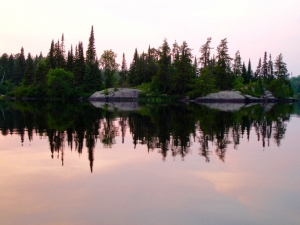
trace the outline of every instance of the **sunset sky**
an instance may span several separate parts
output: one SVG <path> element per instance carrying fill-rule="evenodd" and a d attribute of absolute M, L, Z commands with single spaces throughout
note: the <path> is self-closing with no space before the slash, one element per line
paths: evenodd
<path fill-rule="evenodd" d="M 97 54 L 99 58 L 104 50 L 111 49 L 118 54 L 118 63 L 120 63 L 123 51 L 126 56 L 128 67 L 132 59 L 135 47 L 141 53 L 147 50 L 148 46 L 158 48 L 166 37 L 170 46 L 176 40 L 180 45 L 185 39 L 196 57 L 200 56 L 199 49 L 206 41 L 207 37 L 212 37 L 213 54 L 221 39 L 227 38 L 230 54 L 233 58 L 236 51 L 240 50 L 243 61 L 247 62 L 251 57 L 252 69 L 256 68 L 259 57 L 263 57 L 264 52 L 271 53 L 273 60 L 282 52 L 289 71 L 295 76 L 300 74 L 300 0 L 287 0 L 283 1 L 273 0 L 212 0 L 208 1 L 198 0 L 173 1 L 165 0 L 129 0 L 125 1 L 107 0 L 54 0 L 50 1 L 40 0 L 12 0 L 8 1 L 0 0 L 1 6 L 0 21 L 0 54 L 7 53 L 18 53 L 23 45 L 26 56 L 29 52 L 35 55 L 42 51 L 43 55 L 47 55 L 52 39 L 56 41 L 61 38 L 62 33 L 64 33 L 66 50 L 70 49 L 71 43 L 74 47 L 81 40 L 86 50 L 92 24 L 94 26 Z"/>

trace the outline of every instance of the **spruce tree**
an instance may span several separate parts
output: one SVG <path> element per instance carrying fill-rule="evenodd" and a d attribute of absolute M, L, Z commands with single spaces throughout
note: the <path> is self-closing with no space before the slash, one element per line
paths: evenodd
<path fill-rule="evenodd" d="M 64 66 L 66 62 L 65 50 L 65 46 L 64 41 L 65 41 L 64 36 L 64 34 L 62 34 L 60 47 L 60 51 L 62 58 L 64 62 L 63 61 Z"/>
<path fill-rule="evenodd" d="M 69 51 L 68 52 L 67 60 L 66 69 L 71 72 L 73 72 L 74 58 L 73 52 L 73 48 L 71 44 L 71 50 Z"/>
<path fill-rule="evenodd" d="M 274 65 L 275 71 L 274 73 L 277 78 L 287 79 L 289 75 L 286 64 L 287 63 L 283 62 L 283 55 L 280 53 L 278 57 L 276 59 Z"/>
<path fill-rule="evenodd" d="M 9 56 L 8 69 L 7 76 L 7 80 L 8 78 L 9 80 L 13 78 L 14 70 L 14 58 L 12 54 Z"/>
<path fill-rule="evenodd" d="M 34 76 L 34 63 L 30 53 L 29 52 L 26 62 L 26 68 L 24 76 L 23 83 L 25 86 L 29 86 L 29 85 L 33 84 Z"/>
<path fill-rule="evenodd" d="M 65 58 L 63 54 L 61 45 L 59 41 L 58 39 L 58 41 L 55 45 L 54 58 L 55 56 L 55 67 L 58 68 L 65 68 Z"/>
<path fill-rule="evenodd" d="M 261 59 L 260 57 L 258 65 L 254 74 L 254 76 L 255 80 L 259 79 L 261 74 Z"/>
<path fill-rule="evenodd" d="M 250 77 L 248 75 L 246 67 L 244 62 L 243 61 L 242 70 L 242 74 L 241 74 L 243 78 L 243 82 L 244 84 L 248 84 L 250 81 Z"/>
<path fill-rule="evenodd" d="M 184 41 L 182 45 L 180 47 L 180 52 L 178 56 L 176 53 L 174 63 L 173 61 L 174 72 L 171 79 L 172 83 L 172 88 L 171 86 L 172 93 L 182 95 L 188 92 L 190 88 L 191 82 L 196 76 L 195 76 L 193 67 L 192 62 L 192 57 L 191 50 L 188 46 L 187 42 Z"/>
<path fill-rule="evenodd" d="M 135 82 L 138 75 L 138 69 L 139 59 L 139 55 L 137 49 L 135 49 L 135 50 L 132 63 L 130 65 L 128 80 L 129 84 L 132 85 L 136 85 Z"/>
<path fill-rule="evenodd" d="M 52 40 L 49 52 L 47 57 L 49 65 L 50 70 L 51 69 L 55 69 L 56 65 L 55 52 L 55 50 L 54 41 Z"/>
<path fill-rule="evenodd" d="M 8 73 L 9 61 L 9 56 L 5 53 L 3 54 L 2 54 L 1 58 L 0 67 L 2 67 L 6 74 Z"/>
<path fill-rule="evenodd" d="M 86 53 L 86 62 L 91 64 L 94 63 L 95 63 L 96 57 L 96 52 L 95 43 L 94 32 L 93 25 L 91 29 L 91 34 L 90 34 L 88 47 Z"/>
<path fill-rule="evenodd" d="M 119 74 L 120 76 L 119 84 L 121 84 L 121 85 L 126 83 L 128 70 L 127 67 L 126 59 L 125 58 L 125 54 L 123 53 L 122 59 L 121 70 Z"/>
<path fill-rule="evenodd" d="M 217 57 L 216 55 L 217 61 L 217 65 L 215 69 L 216 83 L 217 87 L 223 90 L 233 87 L 232 86 L 233 77 L 231 73 L 231 68 L 230 66 L 232 58 L 231 59 L 228 53 L 228 48 L 227 44 L 228 44 L 226 37 L 225 39 L 222 39 L 218 47 L 217 48 Z"/>
<path fill-rule="evenodd" d="M 74 64 L 74 72 L 75 85 L 76 87 L 84 85 L 83 84 L 83 78 L 86 71 L 86 68 L 84 55 L 83 46 L 82 42 L 79 42 L 78 47 L 76 47 L 76 56 Z"/>
<path fill-rule="evenodd" d="M 264 55 L 263 61 L 261 67 L 261 76 L 265 81 L 268 77 L 268 65 L 267 56 L 267 52 L 265 52 Z"/>
<path fill-rule="evenodd" d="M 242 66 L 240 53 L 238 50 L 235 55 L 233 66 L 232 65 L 234 75 L 237 77 L 241 76 L 242 72 Z"/>
<path fill-rule="evenodd" d="M 247 76 L 249 80 L 250 83 L 250 80 L 253 80 L 253 73 L 251 65 L 251 60 L 249 59 L 247 71 Z"/>
<path fill-rule="evenodd" d="M 271 56 L 271 54 L 269 55 L 268 68 L 268 76 L 269 80 L 272 80 L 274 77 L 273 64 Z"/>
<path fill-rule="evenodd" d="M 194 68 L 194 74 L 196 78 L 199 74 L 198 67 L 197 59 L 195 55 L 193 66 Z"/>
<path fill-rule="evenodd" d="M 39 85 L 43 88 L 46 86 L 46 76 L 49 71 L 49 68 L 45 59 L 41 59 L 43 60 L 39 61 L 38 65 L 37 65 L 34 77 L 34 83 L 36 86 Z"/>
<path fill-rule="evenodd" d="M 151 82 L 153 77 L 157 74 L 158 70 L 158 59 L 159 57 L 158 50 L 154 48 L 150 48 L 150 46 L 148 47 L 147 62 L 147 67 L 146 74 L 144 82 Z"/>
<path fill-rule="evenodd" d="M 26 67 L 26 63 L 24 54 L 24 50 L 22 46 L 21 51 L 21 52 L 18 56 L 16 62 L 16 69 L 14 75 L 13 82 L 17 85 L 21 82 L 24 76 L 25 71 Z"/>
<path fill-rule="evenodd" d="M 210 52 L 212 48 L 210 47 L 211 39 L 212 39 L 210 36 L 208 39 L 207 37 L 207 42 L 203 45 L 201 46 L 200 51 L 201 55 L 199 59 L 201 68 L 203 68 L 207 66 L 208 66 L 208 65 L 210 58 Z"/>
<path fill-rule="evenodd" d="M 163 42 L 162 46 L 159 49 L 159 50 L 158 71 L 156 76 L 157 78 L 157 89 L 162 92 L 165 93 L 167 92 L 170 87 L 171 66 L 171 50 L 168 43 L 166 39 L 164 39 Z"/>

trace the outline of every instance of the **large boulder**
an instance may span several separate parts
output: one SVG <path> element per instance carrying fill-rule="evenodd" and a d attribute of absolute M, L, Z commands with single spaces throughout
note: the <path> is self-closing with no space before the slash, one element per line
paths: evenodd
<path fill-rule="evenodd" d="M 215 93 L 211 93 L 203 97 L 196 98 L 195 101 L 198 102 L 243 102 L 245 101 L 245 97 L 238 91 L 222 91 Z"/>
<path fill-rule="evenodd" d="M 119 88 L 117 89 L 113 88 L 109 88 L 109 89 L 96 92 L 92 95 L 89 98 L 90 101 L 128 101 L 136 100 L 141 91 L 141 90 L 136 89 L 124 88 Z"/>

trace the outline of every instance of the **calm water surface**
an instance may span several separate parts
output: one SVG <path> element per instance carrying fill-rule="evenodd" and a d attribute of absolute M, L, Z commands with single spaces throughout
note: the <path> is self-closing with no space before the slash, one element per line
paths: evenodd
<path fill-rule="evenodd" d="M 139 106 L 133 103 L 129 104 L 105 105 L 98 103 L 55 104 L 31 102 L 0 102 L 0 178 L 0 224 L 15 225 L 105 224 L 114 225 L 203 224 L 227 224 L 300 225 L 300 159 L 299 138 L 300 116 L 299 104 L 271 105 L 226 105 L 222 104 L 198 105 L 151 105 Z"/>

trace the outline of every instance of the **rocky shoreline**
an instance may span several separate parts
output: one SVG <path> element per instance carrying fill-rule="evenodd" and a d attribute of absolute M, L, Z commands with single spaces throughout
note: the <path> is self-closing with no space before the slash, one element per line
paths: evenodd
<path fill-rule="evenodd" d="M 241 92 L 237 91 L 222 91 L 215 93 L 211 93 L 203 97 L 200 97 L 193 100 L 186 100 L 189 101 L 207 103 L 217 102 L 218 103 L 226 102 L 237 103 L 257 103 L 262 102 L 266 103 L 287 102 L 293 102 L 297 101 L 297 100 L 293 98 L 281 99 L 281 100 L 274 97 L 271 92 L 267 91 L 266 91 L 264 95 L 259 98 L 251 96 L 252 95 L 242 95 Z"/>
<path fill-rule="evenodd" d="M 185 102 L 208 103 L 247 103 L 245 104 L 252 103 L 271 103 L 284 102 L 289 103 L 298 101 L 297 99 L 293 98 L 282 99 L 278 99 L 273 96 L 271 92 L 265 90 L 265 94 L 259 98 L 249 95 L 244 95 L 240 93 L 242 92 L 236 91 L 222 91 L 215 93 L 211 93 L 203 97 L 199 97 L 195 99 L 190 99 L 186 97 L 178 101 Z M 87 99 L 91 102 L 137 102 L 141 90 L 129 88 L 110 88 L 100 91 L 96 92 Z M 1 96 L 1 100 L 18 100 L 15 97 Z M 26 101 L 33 100 L 37 100 L 37 98 L 32 98 L 24 97 L 20 99 Z M 78 99 L 82 101 L 82 98 Z"/>

